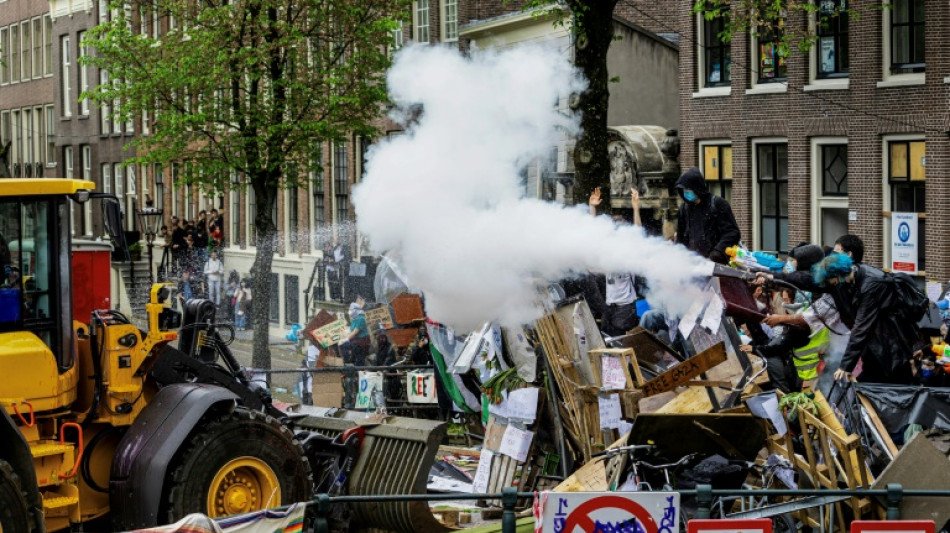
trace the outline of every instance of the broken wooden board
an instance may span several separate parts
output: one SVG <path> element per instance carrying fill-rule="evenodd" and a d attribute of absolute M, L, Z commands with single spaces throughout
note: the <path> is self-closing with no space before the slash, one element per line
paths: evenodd
<path fill-rule="evenodd" d="M 689 387 L 670 401 L 655 411 L 656 413 L 675 414 L 689 414 L 710 413 L 714 409 L 705 388 Z"/>
<path fill-rule="evenodd" d="M 680 363 L 646 383 L 642 388 L 645 396 L 649 396 L 673 390 L 677 387 L 685 384 L 697 376 L 726 361 L 727 357 L 723 342 L 719 342 L 695 356 Z"/>

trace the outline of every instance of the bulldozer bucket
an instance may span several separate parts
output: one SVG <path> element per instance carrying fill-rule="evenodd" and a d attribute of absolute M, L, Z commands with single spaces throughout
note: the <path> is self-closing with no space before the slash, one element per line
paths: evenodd
<path fill-rule="evenodd" d="M 434 462 L 437 450 L 445 435 L 446 427 L 444 422 L 392 416 L 388 416 L 377 421 L 377 425 L 367 427 L 363 444 L 349 480 L 347 494 L 352 495 L 392 495 L 425 494 L 429 472 Z M 436 520 L 425 501 L 399 502 L 368 502 L 351 503 L 355 530 L 368 529 L 409 533 L 419 531 L 434 532 L 447 531 L 446 527 Z M 340 418 L 311 416 L 295 421 L 297 427 L 333 437 L 358 424 L 348 413 Z"/>

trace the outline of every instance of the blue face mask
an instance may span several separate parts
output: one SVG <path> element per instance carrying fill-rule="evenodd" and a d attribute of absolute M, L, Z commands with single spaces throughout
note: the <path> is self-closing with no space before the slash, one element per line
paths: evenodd
<path fill-rule="evenodd" d="M 697 199 L 697 195 L 691 190 L 685 190 L 683 195 L 684 195 L 685 200 L 689 202 L 693 202 Z"/>
<path fill-rule="evenodd" d="M 788 273 L 796 272 L 795 271 L 796 267 L 795 263 L 791 260 L 790 260 L 785 263 L 785 264 L 783 268 L 783 272 Z"/>

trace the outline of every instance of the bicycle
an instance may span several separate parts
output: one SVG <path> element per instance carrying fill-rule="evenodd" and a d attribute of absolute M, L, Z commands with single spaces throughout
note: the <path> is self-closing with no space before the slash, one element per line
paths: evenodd
<path fill-rule="evenodd" d="M 769 496 L 758 496 L 751 495 L 743 497 L 735 497 L 725 496 L 717 498 L 712 505 L 712 519 L 760 518 L 771 518 L 773 533 L 793 533 L 799 530 L 798 521 L 790 516 L 790 512 L 782 508 L 776 508 L 774 503 L 770 501 Z M 793 470 L 793 466 L 781 462 L 771 465 L 743 461 L 743 465 L 750 471 L 758 473 L 760 482 L 757 487 L 745 481 L 740 488 L 749 490 L 773 488 L 779 470 Z M 740 507 L 737 512 L 729 512 L 737 503 Z"/>

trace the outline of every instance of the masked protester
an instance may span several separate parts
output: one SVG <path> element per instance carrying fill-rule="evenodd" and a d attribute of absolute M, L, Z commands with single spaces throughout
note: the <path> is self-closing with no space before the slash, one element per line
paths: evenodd
<path fill-rule="evenodd" d="M 707 188 L 705 179 L 699 169 L 694 167 L 683 173 L 676 184 L 676 189 L 684 201 L 680 206 L 678 215 L 676 241 L 689 249 L 715 262 L 723 264 L 728 263 L 728 257 L 725 253 L 726 248 L 739 244 L 741 235 L 730 205 L 727 201 L 710 193 Z"/>

